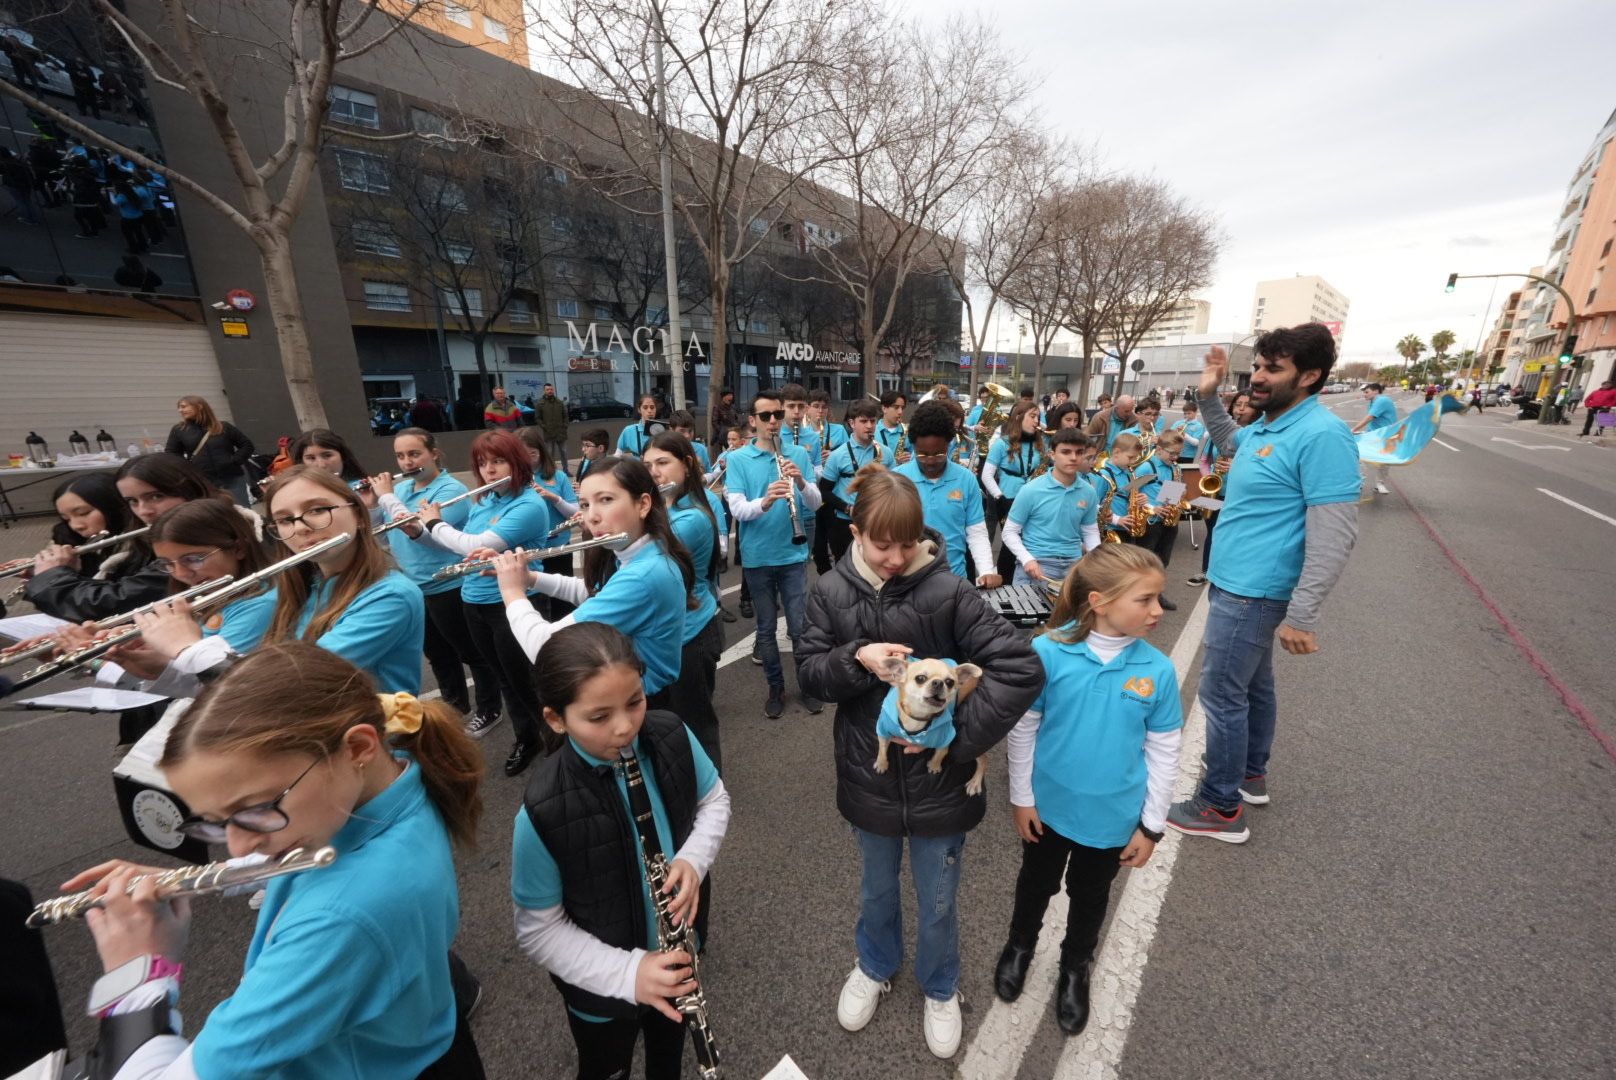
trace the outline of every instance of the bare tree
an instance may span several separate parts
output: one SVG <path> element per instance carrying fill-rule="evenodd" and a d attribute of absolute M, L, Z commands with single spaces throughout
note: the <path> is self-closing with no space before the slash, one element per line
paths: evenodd
<path fill-rule="evenodd" d="M 875 17 L 861 0 L 833 5 L 816 0 L 652 0 L 647 7 L 613 0 L 573 0 L 535 12 L 536 37 L 553 48 L 552 62 L 584 93 L 548 79 L 541 82 L 545 95 L 568 123 L 567 134 L 543 150 L 631 211 L 646 212 L 646 193 L 660 190 L 659 152 L 666 145 L 673 165 L 672 199 L 706 260 L 713 335 L 710 396 L 716 399 L 725 379 L 727 310 L 732 272 L 768 239 L 785 197 L 822 155 L 806 141 L 818 102 L 810 90 L 813 76 L 843 56 L 834 39 L 848 27 Z M 658 41 L 666 58 L 666 102 L 656 101 Z"/>
<path fill-rule="evenodd" d="M 944 264 L 958 252 L 947 242 L 980 182 L 991 154 L 1015 135 L 1014 114 L 1026 97 L 1026 88 L 1004 61 L 1002 46 L 986 24 L 955 19 L 941 26 L 872 24 L 848 52 L 856 77 L 821 87 L 825 105 L 818 120 L 824 142 L 839 153 L 814 173 L 815 185 L 802 188 L 794 212 L 805 249 L 816 258 L 818 276 L 848 293 L 857 315 L 864 385 L 874 392 L 877 356 L 910 273 L 948 272 Z"/>
<path fill-rule="evenodd" d="M 257 250 L 289 391 L 301 427 L 326 426 L 326 414 L 314 382 L 313 358 L 297 283 L 291 235 L 318 169 L 321 135 L 328 116 L 330 87 L 338 67 L 373 50 L 401 32 L 429 3 L 401 4 L 378 0 L 298 0 L 287 5 L 281 24 L 207 0 L 164 0 L 157 28 L 143 26 L 114 0 L 73 0 L 99 20 L 107 36 L 131 52 L 149 78 L 195 99 L 218 139 L 239 190 L 218 191 L 87 124 L 9 82 L 0 81 L 0 90 L 80 137 L 168 178 L 175 187 L 212 208 L 247 236 Z M 254 155 L 256 117 L 239 117 L 228 87 L 246 68 L 283 87 L 281 125 L 265 153 Z"/>
<path fill-rule="evenodd" d="M 1125 363 L 1132 352 L 1173 309 L 1193 293 L 1209 286 L 1220 239 L 1211 217 L 1173 194 L 1164 182 L 1139 178 L 1129 183 L 1123 209 L 1129 219 L 1125 230 L 1131 239 L 1125 248 L 1114 253 L 1125 290 L 1124 300 L 1112 309 L 1111 338 L 1117 356 Z"/>
<path fill-rule="evenodd" d="M 1080 154 L 1065 141 L 1053 141 L 1029 126 L 1013 134 L 985 158 L 980 182 L 963 215 L 960 228 L 944 240 L 944 264 L 953 280 L 964 309 L 969 349 L 973 359 L 985 354 L 989 329 L 996 309 L 1019 279 L 1024 287 L 1037 258 L 1051 246 L 1058 232 L 1048 211 L 1051 198 L 1082 165 Z M 1034 303 L 1039 293 L 1023 288 L 1020 310 L 1031 324 L 1048 324 L 1047 306 Z M 973 362 L 970 385 L 972 400 L 982 377 L 982 364 Z M 1054 328 L 1044 335 L 1034 326 L 1035 348 L 1041 341 L 1046 349 L 1059 325 L 1057 319 Z"/>

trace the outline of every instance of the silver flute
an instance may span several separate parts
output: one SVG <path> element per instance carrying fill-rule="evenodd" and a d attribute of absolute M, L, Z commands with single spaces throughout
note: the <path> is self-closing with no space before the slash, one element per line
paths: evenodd
<path fill-rule="evenodd" d="M 241 865 L 234 860 L 182 867 L 163 872 L 136 876 L 128 882 L 127 893 L 132 894 L 137 884 L 147 880 L 155 880 L 161 900 L 220 893 L 234 888 L 247 887 L 281 876 L 329 866 L 337 859 L 335 848 L 327 846 L 311 852 L 297 847 L 278 860 Z M 28 928 L 38 928 L 81 917 L 90 910 L 103 907 L 102 901 L 88 890 L 39 903 L 25 921 Z"/>
<path fill-rule="evenodd" d="M 418 466 L 417 468 L 404 471 L 396 474 L 392 473 L 385 474 L 392 480 L 396 480 L 414 477 L 424 470 Z M 361 492 L 369 491 L 372 487 L 371 478 L 366 477 L 349 484 L 353 490 Z"/>
<path fill-rule="evenodd" d="M 128 611 L 96 622 L 96 629 L 102 630 L 132 622 L 139 616 L 168 603 L 182 599 L 187 600 L 204 592 L 222 587 L 234 581 L 233 576 L 227 575 L 220 578 L 187 589 L 137 607 Z M 0 650 L 0 667 L 8 666 L 34 657 L 50 654 L 58 647 L 58 639 L 52 639 L 18 651 Z"/>
<path fill-rule="evenodd" d="M 584 512 L 581 510 L 548 531 L 545 538 L 549 540 L 570 532 L 580 526 L 583 522 Z M 665 500 L 680 486 L 675 483 L 658 485 L 658 494 Z"/>
<path fill-rule="evenodd" d="M 470 490 L 446 500 L 438 505 L 440 509 L 491 490 L 508 483 L 508 479 L 501 479 Z M 413 513 L 393 520 L 376 527 L 372 530 L 374 535 L 380 535 L 413 521 L 419 521 L 419 510 Z"/>
<path fill-rule="evenodd" d="M 353 540 L 352 534 L 339 533 L 303 551 L 223 586 L 214 585 L 207 594 L 196 597 L 192 604 L 193 612 L 198 614 L 222 604 L 291 568 L 342 547 Z M 20 676 L 14 681 L 13 692 L 21 690 L 74 669 L 105 654 L 118 646 L 140 637 L 143 633 L 137 626 L 35 667 Z"/>
<path fill-rule="evenodd" d="M 72 549 L 75 555 L 83 555 L 107 548 L 139 537 L 150 531 L 150 526 L 143 526 L 114 536 L 105 530 Z M 11 577 L 27 572 L 34 565 L 34 556 L 10 561 L 0 565 L 0 578 Z"/>
<path fill-rule="evenodd" d="M 614 550 L 621 550 L 630 544 L 629 534 L 620 532 L 554 547 L 523 552 L 523 561 L 529 565 L 562 555 L 598 547 L 609 547 Z M 431 580 L 435 582 L 449 580 L 480 573 L 493 568 L 495 560 L 485 559 L 472 562 L 463 562 L 443 567 L 434 573 Z"/>
<path fill-rule="evenodd" d="M 793 482 L 792 489 L 786 498 L 792 529 L 792 544 L 803 545 L 808 541 L 798 510 L 796 488 Z M 780 441 L 777 436 L 774 441 L 774 453 L 779 480 L 786 480 L 785 469 L 788 460 L 780 450 Z"/>

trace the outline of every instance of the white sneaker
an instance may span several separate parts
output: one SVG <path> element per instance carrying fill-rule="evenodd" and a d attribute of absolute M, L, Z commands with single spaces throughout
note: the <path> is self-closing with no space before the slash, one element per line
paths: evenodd
<path fill-rule="evenodd" d="M 859 1032 L 871 1021 L 882 996 L 890 990 L 890 981 L 876 981 L 865 974 L 856 964 L 844 984 L 837 1006 L 837 1018 L 840 1025 L 849 1032 Z M 930 1029 L 928 1019 L 928 1039 Z M 957 1045 L 958 1037 L 957 1032 L 955 1039 Z"/>
<path fill-rule="evenodd" d="M 956 994 L 945 1002 L 928 998 L 924 1000 L 923 1020 L 924 1035 L 929 1049 L 937 1057 L 947 1059 L 955 1054 L 961 1041 L 963 1025 L 960 994 Z"/>
<path fill-rule="evenodd" d="M 1385 484 L 1377 481 L 1376 486 L 1376 491 L 1380 494 L 1390 494 L 1389 490 Z"/>

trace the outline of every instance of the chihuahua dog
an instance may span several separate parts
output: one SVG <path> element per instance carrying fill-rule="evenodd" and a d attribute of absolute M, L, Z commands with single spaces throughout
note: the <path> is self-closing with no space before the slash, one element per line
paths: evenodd
<path fill-rule="evenodd" d="M 953 738 L 953 709 L 977 687 L 983 673 L 980 667 L 969 663 L 954 665 L 943 659 L 892 659 L 888 663 L 887 680 L 892 686 L 877 724 L 878 749 L 874 767 L 879 774 L 888 770 L 887 749 L 894 738 L 932 749 L 928 772 L 939 773 Z M 981 794 L 986 758 L 979 756 L 973 776 L 966 786 L 967 795 Z"/>

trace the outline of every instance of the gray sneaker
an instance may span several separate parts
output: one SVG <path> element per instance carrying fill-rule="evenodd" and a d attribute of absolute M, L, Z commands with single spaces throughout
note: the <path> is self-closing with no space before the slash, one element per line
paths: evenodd
<path fill-rule="evenodd" d="M 1244 802 L 1254 805 L 1265 805 L 1271 802 L 1266 783 L 1266 776 L 1249 776 L 1245 777 L 1238 788 Z"/>
<path fill-rule="evenodd" d="M 1244 820 L 1244 807 L 1238 807 L 1232 816 L 1225 816 L 1198 795 L 1192 799 L 1172 804 L 1166 819 L 1167 826 L 1183 834 L 1195 836 L 1200 835 L 1209 836 L 1228 843 L 1240 844 L 1250 839 L 1250 832 Z"/>

